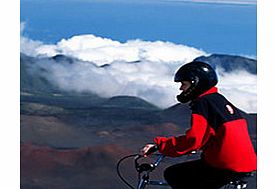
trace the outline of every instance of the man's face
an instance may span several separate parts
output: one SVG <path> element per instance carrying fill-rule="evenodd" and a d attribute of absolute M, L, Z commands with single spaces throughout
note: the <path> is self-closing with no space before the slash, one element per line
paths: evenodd
<path fill-rule="evenodd" d="M 179 89 L 185 92 L 186 90 L 187 92 L 187 89 L 191 86 L 191 82 L 189 81 L 183 81 L 182 80 L 181 85 Z"/>

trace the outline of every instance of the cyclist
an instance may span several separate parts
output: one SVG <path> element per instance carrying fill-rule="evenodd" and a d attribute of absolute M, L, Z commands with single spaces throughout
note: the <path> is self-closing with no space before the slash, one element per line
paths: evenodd
<path fill-rule="evenodd" d="M 246 176 L 251 172 L 256 170 L 257 166 L 257 158 L 249 135 L 246 121 L 242 116 L 239 109 L 227 100 L 223 95 L 219 94 L 216 85 L 218 81 L 215 70 L 208 64 L 200 61 L 194 61 L 184 65 L 179 68 L 174 77 L 174 81 L 181 83 L 181 94 L 177 95 L 177 100 L 182 103 L 189 103 L 192 111 L 191 120 L 191 127 L 184 135 L 168 137 L 156 137 L 153 144 L 148 144 L 142 149 L 142 153 L 146 156 L 154 149 L 167 156 L 176 157 L 191 153 L 193 151 L 202 150 L 200 159 L 174 165 L 167 168 L 164 172 L 165 179 L 172 188 L 177 189 L 214 189 L 222 187 L 232 179 Z"/>

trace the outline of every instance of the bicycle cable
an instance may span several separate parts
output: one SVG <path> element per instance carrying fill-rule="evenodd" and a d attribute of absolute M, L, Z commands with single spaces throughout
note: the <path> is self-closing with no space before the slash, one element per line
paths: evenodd
<path fill-rule="evenodd" d="M 131 154 L 133 155 L 129 155 L 122 158 L 118 161 L 117 166 L 117 173 L 119 177 L 126 185 L 132 189 L 136 189 L 129 183 L 128 183 L 126 179 L 124 179 L 120 172 L 120 168 L 119 168 L 122 161 L 124 161 L 124 160 L 129 158 L 132 157 L 141 156 L 138 154 Z"/>

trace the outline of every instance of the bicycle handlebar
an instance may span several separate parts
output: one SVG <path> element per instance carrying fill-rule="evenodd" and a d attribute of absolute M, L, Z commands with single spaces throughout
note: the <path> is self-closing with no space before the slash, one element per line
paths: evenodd
<path fill-rule="evenodd" d="M 119 168 L 122 161 L 129 158 L 134 157 L 134 161 L 136 170 L 140 175 L 142 172 L 146 172 L 146 174 L 148 174 L 154 170 L 161 162 L 165 156 L 161 154 L 154 154 L 159 156 L 158 157 L 153 163 L 143 163 L 141 164 L 137 161 L 142 158 L 146 158 L 142 155 L 138 154 L 133 154 L 124 157 L 119 160 L 117 164 L 117 173 L 120 178 L 129 188 L 134 189 L 135 189 L 131 184 L 127 182 L 128 181 L 124 179 L 120 172 L 120 170 Z"/>
<path fill-rule="evenodd" d="M 120 168 L 119 168 L 122 161 L 128 158 L 134 157 L 135 169 L 137 171 L 139 180 L 138 184 L 136 188 L 139 189 L 144 189 L 146 185 L 169 185 L 165 182 L 161 181 L 154 181 L 149 178 L 151 172 L 155 170 L 155 169 L 161 162 L 164 159 L 165 155 L 159 154 L 152 154 L 158 149 L 155 147 L 152 148 L 154 149 L 150 149 L 148 150 L 152 150 L 148 153 L 151 154 L 158 156 L 156 160 L 154 162 L 150 163 L 139 163 L 139 161 L 141 158 L 145 158 L 148 156 L 144 156 L 147 154 L 142 155 L 140 154 L 136 154 L 128 155 L 120 159 L 117 164 L 117 173 L 120 178 L 129 188 L 134 189 L 136 189 L 129 183 L 128 183 L 126 179 L 122 176 L 120 172 Z M 197 154 L 196 151 L 191 151 L 190 154 L 186 154 L 188 155 Z M 143 173 L 142 177 L 141 174 L 141 173 Z"/>
<path fill-rule="evenodd" d="M 150 172 L 152 171 L 158 166 L 165 156 L 161 154 L 159 154 L 157 160 L 153 163 L 148 164 L 148 163 L 139 164 L 138 161 L 140 159 L 144 157 L 141 155 L 137 155 L 135 158 L 135 165 L 137 172 L 142 173 L 140 172 L 146 171 L 150 171 Z"/>
<path fill-rule="evenodd" d="M 154 167 L 157 167 L 158 166 L 165 156 L 161 154 L 160 154 L 157 159 L 155 163 L 154 162 Z"/>

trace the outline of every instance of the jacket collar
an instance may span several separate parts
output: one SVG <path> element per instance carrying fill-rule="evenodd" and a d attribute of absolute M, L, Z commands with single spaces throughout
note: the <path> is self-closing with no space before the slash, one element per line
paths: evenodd
<path fill-rule="evenodd" d="M 217 93 L 218 91 L 217 87 L 213 86 L 215 87 L 210 88 L 209 90 L 205 92 L 198 96 L 200 97 L 204 96 L 208 94 Z"/>
<path fill-rule="evenodd" d="M 189 106 L 192 107 L 196 99 L 197 99 L 203 96 L 214 93 L 217 93 L 218 91 L 217 86 L 216 88 L 215 86 L 211 88 L 207 91 L 198 96 L 197 98 L 191 101 L 190 100 Z"/>

